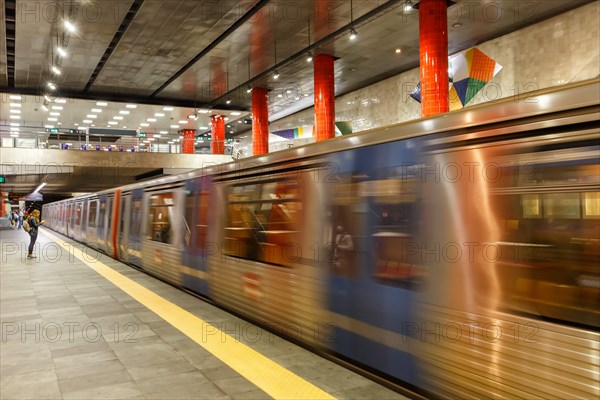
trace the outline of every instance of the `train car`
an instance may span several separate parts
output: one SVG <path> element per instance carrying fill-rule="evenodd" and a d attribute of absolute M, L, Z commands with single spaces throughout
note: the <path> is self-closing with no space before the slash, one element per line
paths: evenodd
<path fill-rule="evenodd" d="M 99 250 L 175 285 L 211 298 L 214 302 L 281 333 L 437 396 L 452 398 L 594 398 L 599 396 L 600 259 L 600 83 L 598 79 L 478 106 L 432 118 L 410 122 L 171 177 L 166 177 L 43 206 L 58 217 L 50 219 L 49 227 L 80 241 L 91 241 L 95 234 Z"/>

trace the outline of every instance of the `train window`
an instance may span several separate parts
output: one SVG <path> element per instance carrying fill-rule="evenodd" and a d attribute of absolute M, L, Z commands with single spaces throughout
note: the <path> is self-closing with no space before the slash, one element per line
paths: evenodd
<path fill-rule="evenodd" d="M 186 191 L 186 202 L 184 224 L 184 243 L 186 247 L 191 247 L 191 241 L 193 222 L 193 214 L 195 202 L 195 197 L 196 193 L 193 191 Z"/>
<path fill-rule="evenodd" d="M 82 209 L 82 205 L 81 203 L 77 203 L 75 207 L 75 226 L 80 226 L 81 222 Z"/>
<path fill-rule="evenodd" d="M 237 185 L 230 188 L 228 195 L 227 219 L 225 230 L 224 253 L 231 256 L 283 266 L 291 266 L 295 259 L 291 248 L 300 244 L 299 234 L 302 230 L 302 217 L 303 213 L 301 189 L 297 182 L 282 180 L 266 183 Z M 201 201 L 206 205 L 206 199 Z"/>
<path fill-rule="evenodd" d="M 561 167 L 541 164 L 536 167 L 540 183 L 544 185 L 543 193 L 530 193 L 538 188 L 524 185 L 520 187 L 511 182 L 504 182 L 492 198 L 493 211 L 497 221 L 499 239 L 495 244 L 499 251 L 493 265 L 497 272 L 501 289 L 503 306 L 510 311 L 569 324 L 596 326 L 598 320 L 600 305 L 600 268 L 597 261 L 600 257 L 600 192 L 585 191 L 590 181 L 597 179 L 589 165 L 572 165 L 566 164 Z M 511 190 L 507 193 L 506 186 L 512 185 Z"/>
<path fill-rule="evenodd" d="M 96 217 L 98 205 L 97 206 L 97 201 L 92 201 L 91 203 L 90 201 L 90 206 L 88 216 L 88 227 L 91 228 L 95 228 L 96 226 Z"/>
<path fill-rule="evenodd" d="M 102 227 L 104 226 L 106 213 L 106 201 L 101 201 L 100 204 L 99 214 L 98 221 L 99 226 Z"/>
<path fill-rule="evenodd" d="M 154 241 L 165 243 L 170 243 L 172 238 L 173 204 L 173 193 L 162 193 L 160 194 L 152 195 L 150 198 L 149 221 L 148 219 L 149 226 L 147 238 Z"/>
<path fill-rule="evenodd" d="M 206 189 L 199 193 L 199 219 L 197 228 L 196 247 L 201 249 L 205 248 L 208 230 L 208 226 L 209 206 L 209 193 Z"/>
<path fill-rule="evenodd" d="M 139 236 L 140 231 L 141 227 L 141 212 L 142 214 L 141 207 L 142 203 L 141 200 L 137 199 L 132 201 L 131 217 L 130 226 L 130 230 L 129 235 L 130 237 L 135 236 L 135 237 Z"/>

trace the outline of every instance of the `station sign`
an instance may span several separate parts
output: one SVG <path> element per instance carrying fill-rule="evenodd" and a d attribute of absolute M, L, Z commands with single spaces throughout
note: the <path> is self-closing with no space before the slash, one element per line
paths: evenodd
<path fill-rule="evenodd" d="M 14 201 L 23 200 L 27 197 L 29 193 L 11 192 L 10 193 L 9 191 L 8 196 L 9 201 Z"/>
<path fill-rule="evenodd" d="M 147 133 L 143 132 L 141 132 L 137 135 L 142 138 L 146 138 L 147 137 Z"/>
<path fill-rule="evenodd" d="M 6 177 L 2 175 L 0 177 L 0 184 L 6 183 Z"/>
<path fill-rule="evenodd" d="M 68 129 L 52 128 L 48 128 L 45 130 L 47 133 L 70 134 L 86 134 L 86 130 Z"/>

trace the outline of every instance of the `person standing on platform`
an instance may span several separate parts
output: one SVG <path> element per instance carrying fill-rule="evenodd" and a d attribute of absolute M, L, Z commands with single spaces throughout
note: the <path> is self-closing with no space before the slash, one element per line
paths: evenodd
<path fill-rule="evenodd" d="M 28 216 L 27 221 L 31 229 L 29 232 L 30 237 L 30 241 L 27 258 L 34 258 L 36 257 L 33 253 L 34 246 L 37 239 L 38 231 L 38 227 L 46 222 L 44 220 L 40 221 L 39 216 L 40 218 L 40 213 L 37 209 L 32 211 L 30 215 Z"/>
<path fill-rule="evenodd" d="M 21 229 L 22 227 L 24 215 L 23 210 L 20 210 L 18 216 L 19 214 L 19 222 L 18 229 Z"/>

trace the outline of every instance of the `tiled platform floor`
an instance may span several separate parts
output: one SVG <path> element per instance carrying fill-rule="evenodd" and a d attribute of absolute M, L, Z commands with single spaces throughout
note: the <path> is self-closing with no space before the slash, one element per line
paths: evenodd
<path fill-rule="evenodd" d="M 1 258 L 0 279 L 0 321 L 2 325 L 2 336 L 0 344 L 0 396 L 2 400 L 23 399 L 268 399 L 268 395 L 154 313 L 81 262 L 51 242 L 41 229 L 38 241 L 38 259 L 25 260 L 28 235 L 22 231 L 0 231 Z M 273 335 L 265 333 L 258 342 L 245 343 L 338 399 L 400 399 L 404 397 L 340 366 Z M 102 255 L 100 261 L 209 323 L 231 330 L 248 323 L 132 268 Z M 67 238 L 65 242 L 80 246 Z"/>

